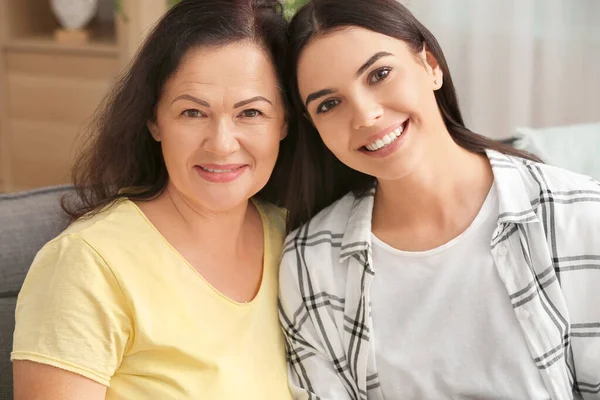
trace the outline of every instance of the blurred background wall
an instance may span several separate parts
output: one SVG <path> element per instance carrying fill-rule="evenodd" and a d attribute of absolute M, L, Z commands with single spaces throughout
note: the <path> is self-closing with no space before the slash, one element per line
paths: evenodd
<path fill-rule="evenodd" d="M 437 37 L 447 57 L 468 127 L 491 138 L 507 140 L 531 131 L 517 128 L 534 128 L 542 147 L 546 138 L 564 141 L 576 157 L 586 151 L 586 157 L 593 158 L 600 150 L 600 0 L 402 0 Z M 70 168 L 79 144 L 78 139 L 114 80 L 133 55 L 151 26 L 176 0 L 99 0 L 92 17 L 81 29 L 85 40 L 71 34 L 61 37 L 64 25 L 50 4 L 53 0 L 0 0 L 0 192 L 17 191 L 68 182 Z M 288 17 L 306 0 L 284 0 Z M 582 130 L 569 127 L 586 123 L 585 140 L 580 139 Z M 81 0 L 68 0 L 71 7 Z M 548 134 L 543 128 L 554 129 Z"/>
<path fill-rule="evenodd" d="M 446 54 L 468 125 L 476 131 L 494 138 L 507 138 L 513 136 L 516 127 L 523 126 L 539 128 L 580 123 L 600 122 L 600 0 L 407 0 L 407 4 L 418 18 L 435 34 Z"/>

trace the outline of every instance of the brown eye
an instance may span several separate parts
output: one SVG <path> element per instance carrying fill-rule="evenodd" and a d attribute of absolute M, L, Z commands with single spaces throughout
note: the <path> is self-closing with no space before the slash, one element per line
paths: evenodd
<path fill-rule="evenodd" d="M 340 101 L 336 99 L 328 99 L 320 104 L 317 109 L 316 112 L 317 114 L 321 114 L 325 113 L 329 111 L 335 107 L 340 103 Z"/>
<path fill-rule="evenodd" d="M 260 111 L 256 109 L 247 109 L 249 110 L 245 110 L 240 114 L 245 118 L 255 118 L 260 116 L 264 114 Z"/>
<path fill-rule="evenodd" d="M 391 71 L 391 68 L 387 67 L 383 67 L 374 71 L 369 77 L 369 84 L 374 84 L 386 79 L 389 75 Z"/>
<path fill-rule="evenodd" d="M 205 115 L 203 113 L 196 109 L 188 109 L 184 111 L 183 111 L 182 115 L 183 115 L 190 118 L 201 118 Z"/>

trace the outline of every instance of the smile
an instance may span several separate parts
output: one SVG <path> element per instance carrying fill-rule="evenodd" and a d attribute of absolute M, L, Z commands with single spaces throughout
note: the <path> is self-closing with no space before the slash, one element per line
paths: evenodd
<path fill-rule="evenodd" d="M 228 183 L 237 180 L 250 167 L 246 164 L 206 164 L 202 165 L 195 165 L 194 168 L 199 175 L 205 180 L 212 183 Z"/>
<path fill-rule="evenodd" d="M 407 119 L 400 127 L 371 143 L 365 146 L 364 146 L 368 151 L 373 152 L 377 151 L 388 146 L 396 141 L 402 134 L 405 128 L 408 121 Z"/>
<path fill-rule="evenodd" d="M 213 173 L 226 173 L 234 171 L 240 168 L 241 168 L 241 166 L 236 168 L 226 169 L 214 169 L 208 168 L 201 166 L 199 166 L 202 170 Z"/>

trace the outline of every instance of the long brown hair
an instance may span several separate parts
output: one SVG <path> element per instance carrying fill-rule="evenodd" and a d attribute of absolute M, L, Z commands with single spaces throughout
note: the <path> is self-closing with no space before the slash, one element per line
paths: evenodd
<path fill-rule="evenodd" d="M 291 99 L 295 114 L 290 127 L 289 139 L 294 149 L 293 156 L 289 161 L 290 175 L 284 202 L 288 210 L 288 230 L 293 230 L 306 222 L 320 211 L 349 192 L 360 195 L 372 187 L 376 178 L 352 169 L 340 162 L 324 144 L 314 126 L 304 115 L 306 110 L 299 93 L 297 81 L 297 66 L 300 55 L 311 39 L 331 31 L 351 26 L 360 27 L 402 40 L 416 53 L 421 52 L 425 46 L 437 60 L 443 73 L 444 85 L 434 94 L 446 126 L 453 140 L 460 146 L 474 153 L 484 153 L 486 149 L 493 149 L 506 154 L 538 161 L 536 157 L 507 145 L 475 133 L 466 128 L 459 107 L 457 97 L 448 66 L 442 50 L 433 34 L 418 21 L 409 10 L 396 0 L 312 0 L 293 17 L 289 28 L 290 44 L 288 52 L 287 73 L 288 85 L 291 91 Z"/>
<path fill-rule="evenodd" d="M 220 46 L 243 40 L 249 40 L 263 47 L 271 58 L 277 72 L 287 111 L 289 103 L 284 89 L 283 68 L 285 62 L 287 22 L 283 15 L 283 6 L 276 0 L 183 0 L 165 14 L 147 38 L 132 63 L 100 106 L 84 137 L 85 145 L 72 171 L 72 180 L 76 190 L 77 199 L 64 198 L 62 204 L 64 211 L 73 219 L 96 212 L 124 196 L 137 200 L 145 200 L 155 198 L 163 192 L 168 182 L 168 174 L 163 158 L 160 144 L 153 139 L 147 127 L 147 121 L 155 120 L 155 109 L 166 81 L 177 69 L 184 55 L 192 48 L 200 46 Z M 284 175 L 279 160 L 270 180 L 258 195 L 269 201 L 276 201 L 276 194 Z M 287 154 L 284 140 L 279 154 Z"/>

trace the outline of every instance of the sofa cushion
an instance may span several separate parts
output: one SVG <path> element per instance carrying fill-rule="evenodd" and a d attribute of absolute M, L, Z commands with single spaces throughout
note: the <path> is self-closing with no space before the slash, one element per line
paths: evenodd
<path fill-rule="evenodd" d="M 518 128 L 516 132 L 516 140 L 513 145 L 518 148 L 531 152 L 541 158 L 544 162 L 582 174 L 590 176 L 600 181 L 600 158 L 598 154 L 600 147 L 600 123 L 590 123 L 577 125 L 553 127 L 539 129 L 525 128 Z"/>
<path fill-rule="evenodd" d="M 0 195 L 0 297 L 16 296 L 20 289 L 26 274 L 36 254 L 45 243 L 57 235 L 67 226 L 68 220 L 60 207 L 60 200 L 63 195 L 71 190 L 71 186 L 57 186 L 19 193 Z"/>
<path fill-rule="evenodd" d="M 1 322 L 0 327 L 0 400 L 6 400 L 13 399 L 12 380 L 12 365 L 10 359 L 10 354 L 12 350 L 13 336 L 15 322 L 14 317 L 16 301 L 16 297 L 12 297 L 8 298 L 0 298 L 0 318 Z"/>

